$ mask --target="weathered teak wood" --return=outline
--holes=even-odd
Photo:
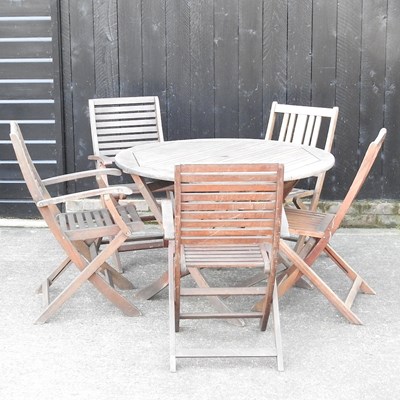
[[[271,108],[265,139],[268,140],[276,139],[279,141],[298,144],[303,144],[308,146],[317,147],[320,141],[323,145],[324,150],[331,152],[339,110],[338,107],[328,108],[300,106],[281,104],[273,102]],[[311,203],[309,209],[316,211],[325,177],[325,171],[318,174],[314,189],[306,190],[298,188],[294,188],[286,199],[286,201],[293,201],[300,208],[304,208],[302,201],[303,198],[311,197]],[[325,118],[329,123],[325,136],[320,138],[321,126]],[[282,118],[280,129],[277,129],[276,124],[280,115]]]
[[[116,154],[120,151],[144,143],[164,141],[159,100],[157,96],[140,96],[138,97],[126,97],[89,99],[89,112],[93,150],[93,154],[89,158],[96,161],[97,168],[104,168],[113,164]],[[157,182],[139,182],[140,185],[144,184],[149,192],[158,191],[163,191],[172,184],[168,182],[155,181]],[[141,193],[135,182],[127,185],[134,193]],[[114,257],[117,270],[122,271],[122,267],[117,253]],[[100,186],[108,185],[108,181],[100,180],[99,182]],[[156,218],[159,218],[158,210],[154,210]]]
[[[116,154],[122,150],[136,145],[153,141],[164,141],[161,119],[160,107],[158,97],[154,96],[148,96],[146,97],[128,97],[89,99],[89,110],[93,150],[93,154],[101,158],[103,156],[107,157],[109,161],[113,161]]]
[[[289,193],[295,182],[300,179],[318,174],[331,168],[335,162],[332,154],[321,149],[297,145],[290,143],[252,139],[194,139],[192,140],[171,141],[145,144],[121,151],[115,157],[116,164],[126,173],[131,175],[158,222],[163,223],[161,210],[152,192],[146,183],[145,178],[174,181],[174,169],[177,164],[224,164],[247,163],[279,163],[284,164],[284,196]],[[168,285],[168,274],[164,273],[162,277],[147,287],[137,292],[137,296],[144,299],[149,299]]]
[[[290,143],[252,139],[194,139],[190,140],[171,141],[145,144],[121,151],[115,156],[115,164],[126,173],[131,174],[141,192],[154,214],[161,218],[161,212],[150,190],[144,182],[144,178],[168,181],[174,181],[174,167],[179,164],[220,164],[253,163],[280,163],[285,165],[284,177],[285,183],[292,183],[300,179],[316,175],[328,170],[334,165],[334,158],[332,154],[319,148],[300,146]],[[163,222],[156,217],[159,223]]]
[[[43,183],[31,159],[18,125],[12,121],[10,137],[24,178],[33,199],[50,230],[65,252],[68,257],[46,278],[42,288],[42,292],[47,305],[36,322],[44,323],[87,281],[91,282],[103,295],[123,311],[126,315],[133,316],[140,315],[140,311],[122,296],[99,274],[103,271],[108,271],[110,276],[116,278],[118,283],[125,288],[130,288],[131,284],[108,265],[105,261],[128,239],[146,239],[146,235],[143,222],[139,218],[135,209],[132,205],[120,206],[116,204],[113,196],[131,194],[131,190],[125,187],[102,188],[65,196],[51,197],[45,185],[65,181],[71,177],[67,176],[48,179]],[[104,209],[69,213],[62,213],[57,206],[71,198],[83,198],[101,195],[104,205]],[[54,281],[72,263],[81,271],[57,297],[50,301],[48,293],[49,287]],[[108,244],[97,251],[99,243],[104,236],[112,238]],[[102,174],[119,174],[119,170],[111,169],[103,169]],[[91,175],[95,177],[99,175],[99,171],[95,170]],[[85,172],[84,176],[90,176],[90,172]],[[72,174],[75,179],[80,174]],[[90,250],[94,245],[95,251]]]
[[[277,357],[278,370],[283,370],[282,349],[279,325],[278,302],[276,286],[276,266],[278,254],[282,208],[283,180],[283,166],[279,164],[194,164],[176,166],[175,179],[175,235],[172,231],[172,212],[166,210],[163,214],[166,238],[170,240],[169,261],[170,297],[170,363],[171,371],[176,371],[176,357],[219,357],[236,356],[261,357],[268,356]],[[260,330],[266,329],[271,307],[273,308],[274,322],[275,352],[267,354],[254,349],[248,350],[227,351],[217,348],[213,350],[201,351],[197,349],[181,349],[177,345],[175,337],[182,319],[222,318],[260,318]],[[217,299],[222,295],[240,296],[249,295],[263,296],[263,306],[261,312],[233,312],[219,300],[217,312],[181,312],[181,298],[185,296],[197,296]],[[228,275],[235,268],[258,268],[263,270],[267,282],[265,287],[232,287],[225,283],[220,286],[210,288],[209,279],[205,279],[201,271],[217,269]],[[190,275],[198,285],[194,288],[181,288],[182,275]]]
[[[381,129],[376,139],[370,144],[356,176],[346,196],[336,214],[332,215],[305,210],[301,210],[290,208],[286,209],[290,233],[306,236],[310,238],[298,255],[285,244],[281,244],[282,251],[286,254],[293,264],[288,270],[285,277],[279,285],[279,295],[283,295],[302,275],[306,276],[349,321],[355,324],[362,324],[361,320],[357,317],[351,309],[354,299],[359,291],[370,294],[376,294],[373,290],[330,245],[330,241],[333,235],[339,227],[353,201],[361,189],[382,146],[386,135],[386,129]],[[346,300],[342,301],[315,272],[311,267],[323,251],[327,254],[353,283]]]

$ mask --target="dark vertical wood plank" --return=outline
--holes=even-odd
[[[239,133],[239,123],[238,119],[239,111],[238,84],[239,72],[238,67],[239,63],[238,50],[238,0],[215,0],[214,5],[215,14],[214,19],[215,53],[215,133],[216,137],[238,137]]]
[[[288,7],[287,0],[264,0],[263,15],[263,47],[262,51],[263,63],[263,102],[264,114],[263,118],[264,136],[268,121],[272,102],[277,101],[281,103],[286,103],[287,63],[287,39]]]
[[[336,99],[336,50],[337,28],[337,1],[333,0],[329,1],[319,0],[314,0],[313,7],[312,46],[312,96],[311,105],[318,107],[334,107]],[[322,199],[326,198],[330,191],[329,185],[325,183],[321,196]],[[322,132],[327,132],[328,128],[328,121],[323,121]],[[332,170],[327,173],[326,183],[333,174]],[[326,137],[320,139],[320,146],[322,147]]]
[[[305,105],[306,106],[310,104],[311,96],[311,59],[312,53],[311,42],[312,30],[311,32],[312,20],[312,0],[305,0],[301,1],[293,0],[288,0],[288,69],[287,92],[287,104]]]
[[[263,128],[262,79],[262,0],[255,0],[250,3],[246,2],[239,2],[239,137],[260,138],[264,137]]]
[[[61,11],[61,17],[60,21],[61,25],[61,38],[62,44],[61,56],[63,72],[62,91],[63,89],[63,107],[64,129],[64,136],[63,141],[65,150],[65,168],[67,174],[74,171],[75,159],[74,122],[72,91],[72,68],[71,45],[71,37],[69,4],[69,0],[67,0],[60,3]],[[67,184],[67,187],[73,189],[75,184],[72,182]]]
[[[313,7],[312,44],[312,105],[318,107],[332,107],[335,105],[336,75],[336,49],[337,27],[337,0],[326,1],[322,0],[314,0]]]
[[[157,95],[159,98],[162,117],[164,134],[167,138],[166,107],[166,51],[165,0],[145,0],[142,5],[142,29],[143,77],[143,89],[144,95]]]
[[[384,61],[386,57],[385,53],[387,21],[386,17],[387,13],[387,0],[376,0],[375,2],[363,2],[362,52],[361,65],[361,89],[360,126],[359,149],[361,158],[363,156],[370,142],[375,139],[379,129],[383,126],[384,114],[385,70],[385,65]],[[382,192],[382,163],[377,161],[371,171],[364,185],[359,197],[370,198],[374,196],[380,197]]]
[[[167,102],[168,124],[168,140],[191,138],[190,109],[191,92],[190,73],[190,13],[188,0],[167,0],[166,5],[167,59]]]
[[[54,128],[54,138],[56,142],[56,146],[57,150],[55,154],[57,165],[57,174],[60,175],[65,173],[65,169],[63,145],[63,127],[64,125],[62,108],[63,104],[61,97],[62,71],[60,61],[61,41],[60,43],[61,36],[60,35],[61,31],[60,27],[61,15],[60,3],[56,0],[51,0],[50,5],[50,12],[52,23],[52,48],[54,89],[53,91],[54,95],[53,99],[55,103],[53,104],[55,121]],[[65,185],[59,185],[58,189],[60,194],[65,192]]]
[[[383,168],[383,197],[391,199],[400,199],[400,159],[399,155],[400,143],[400,114],[399,110],[400,98],[400,48],[399,44],[400,32],[400,3],[396,0],[388,0],[388,9],[386,55],[386,77],[385,106],[384,125],[388,131],[383,150],[383,157],[384,161]]]
[[[92,151],[89,120],[88,113],[88,99],[95,97],[94,45],[93,28],[93,14],[92,0],[83,0],[79,2],[70,2],[70,6],[69,10],[70,16],[71,50],[72,93],[74,122],[74,133],[75,171],[86,170],[94,165],[86,158]],[[82,186],[77,185],[77,190]]]
[[[93,4],[94,12],[94,45],[96,92],[96,97],[115,97],[119,95],[119,82],[118,59],[118,42],[117,19],[117,0],[109,0],[105,2],[102,0],[94,0]]]
[[[362,0],[357,0],[350,2],[338,1],[338,27],[337,50],[337,75],[336,104],[339,108],[339,117],[335,135],[334,148],[335,162],[334,175],[330,174],[326,183],[330,189],[332,199],[342,199],[350,186],[358,166],[358,148],[360,101],[359,87],[360,73],[361,47],[361,22]]]
[[[192,137],[197,138],[210,138],[214,137],[214,51],[213,0],[204,0],[200,2],[197,0],[190,0],[190,36],[191,68],[191,117]]]
[[[117,4],[118,6],[118,48],[119,68],[120,90],[120,96],[139,96],[143,95],[142,46],[142,0],[119,0]]]

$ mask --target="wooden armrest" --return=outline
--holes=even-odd
[[[100,169],[84,171],[62,175],[57,176],[45,179],[42,180],[43,184],[48,185],[56,184],[68,181],[81,179],[91,177],[104,175],[108,175],[119,176],[122,174],[120,170],[116,168],[103,168],[105,169]]]
[[[161,202],[162,218],[162,222],[164,233],[164,238],[167,240],[175,240],[174,219],[172,201],[170,200],[162,200]]]
[[[113,163],[113,159],[109,157],[102,155],[89,155],[87,159],[95,161],[101,165],[107,166],[108,165],[112,165]]]
[[[86,198],[107,195],[117,195],[121,194],[128,195],[133,193],[129,188],[122,186],[114,186],[112,187],[102,188],[85,191],[59,196],[44,200],[39,201],[37,204],[38,207],[45,207],[49,205],[53,205],[61,203],[68,201],[78,200]]]

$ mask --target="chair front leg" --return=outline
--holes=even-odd
[[[100,276],[96,273],[103,264],[122,243],[126,240],[126,236],[121,231],[106,248],[90,262],[87,263],[77,249],[69,242],[71,246],[66,246],[72,261],[82,272],[58,295],[41,314],[35,323],[40,324],[45,322],[81,287],[84,282],[88,280],[109,300],[119,308],[125,314],[129,316],[136,316],[141,315],[140,311],[114,289]]]

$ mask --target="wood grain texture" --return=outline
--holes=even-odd
[[[115,160],[116,165],[126,173],[133,174],[155,179],[173,181],[175,165],[184,164],[234,164],[277,163],[284,164],[285,181],[292,181],[316,175],[331,168],[335,162],[331,153],[320,149],[309,147],[305,148],[294,144],[270,140],[242,139],[235,138],[231,139],[222,138],[220,139],[202,139],[155,142],[138,146],[134,148],[124,150],[116,155]]]
[[[70,16],[71,50],[71,77],[74,123],[74,167],[77,171],[90,169],[94,165],[86,158],[92,151],[91,145],[89,119],[88,114],[88,99],[95,97],[95,69],[94,40],[93,31],[94,33],[93,9],[91,0],[84,0],[77,3],[71,1],[69,10]]]
[[[65,159],[63,147],[63,102],[61,97],[62,89],[62,68],[61,59],[60,20],[60,2],[56,0],[50,0],[51,27],[52,31],[52,58],[53,80],[53,88],[55,95],[52,100],[54,100],[53,107],[54,118],[55,122],[54,127],[54,135],[57,147],[57,151],[55,154],[55,158],[57,162],[57,167],[56,174],[59,175],[63,174],[65,170]],[[59,194],[65,194],[66,186],[64,183],[57,188]]]
[[[398,183],[400,180],[400,158],[398,154],[400,147],[400,115],[399,111],[400,97],[400,67],[399,63],[400,57],[400,47],[397,40],[400,36],[400,4],[395,0],[389,0],[388,5],[386,57],[385,103],[384,126],[389,130],[383,150],[383,155],[384,163],[382,168],[383,186],[383,194],[384,198],[389,198],[400,199],[400,186]]]
[[[245,2],[239,2],[239,103],[239,137],[256,138],[264,138],[262,119],[263,111],[262,86],[262,15],[263,5],[261,0],[256,0],[249,4]]]
[[[166,35],[167,57],[167,100],[168,132],[167,139],[170,140],[191,136],[190,105],[191,91],[190,86],[190,10],[188,0],[167,0],[166,7]]]
[[[329,1],[319,0],[314,0],[313,5],[312,45],[312,105],[318,107],[333,107],[335,103],[336,75],[336,49],[337,27],[337,1],[333,0]]]
[[[1,6],[1,14],[9,16],[44,16],[49,15],[50,11],[50,2],[47,0],[27,0],[23,1],[2,1]]]
[[[270,112],[270,108],[273,101],[277,101],[281,103],[286,103],[287,81],[287,25],[288,21],[287,10],[287,0],[264,0],[263,5],[263,43],[262,54],[263,76],[263,105],[264,109],[263,120],[263,125],[266,129]]]
[[[384,64],[380,61],[386,58],[386,49],[385,45],[386,41],[387,23],[387,0],[377,0],[373,2],[365,2],[363,5],[363,16],[361,67],[361,84],[360,99],[361,103],[360,112],[360,137],[359,144],[360,158],[364,155],[370,142],[374,140],[379,130],[383,125],[384,117],[385,75],[386,69]],[[363,196],[368,198],[374,196],[381,197],[382,193],[382,182],[379,181],[382,174],[382,163],[377,161],[370,172],[367,180],[363,187]]]
[[[312,57],[311,104],[317,107],[334,107],[336,100],[336,64],[337,60],[336,53],[337,27],[337,1],[333,0],[329,1],[319,0],[313,0],[313,7],[312,42]],[[323,185],[322,197],[329,192],[329,185]],[[326,121],[322,121],[322,130],[328,129]],[[328,172],[328,176],[332,174],[332,172]]]
[[[119,95],[119,82],[118,59],[118,42],[117,19],[117,0],[110,0],[106,2],[99,0],[94,0],[93,4],[94,18],[94,45],[96,93],[96,97],[114,97]]]
[[[55,115],[54,104],[51,103],[47,104],[39,104],[2,104],[0,108],[0,119],[5,120],[20,120],[25,119],[29,120],[40,119],[44,120],[47,119],[54,119]]]
[[[360,100],[359,83],[361,63],[361,4],[360,0],[350,2],[338,2],[338,27],[337,50],[337,77],[336,104],[339,108],[339,118],[336,131],[334,146],[334,152],[336,159],[334,174],[327,178],[330,189],[330,198],[335,199],[342,199],[353,179],[357,170],[359,157],[358,152],[359,132]]]
[[[143,95],[143,75],[142,44],[142,1],[138,0],[121,0],[117,2],[118,10],[118,63],[120,83],[119,92],[120,96],[138,96]]]
[[[214,40],[215,46],[214,50],[215,64],[215,137],[239,137],[239,96],[238,92],[239,70],[238,43],[238,20],[239,16],[238,1],[222,0],[214,0]]]
[[[30,141],[30,147],[40,171],[45,175],[56,174],[64,170],[61,133],[60,89],[59,85],[60,69],[58,53],[58,31],[59,27],[58,6],[56,0],[27,0],[22,3],[4,2],[1,6],[0,37],[1,41],[0,56],[0,102],[0,138],[2,142],[0,146],[0,199],[6,206],[1,215],[16,216],[14,212],[19,207],[13,207],[12,203],[20,204],[25,215],[32,215],[30,207],[25,204],[31,201],[12,147],[8,141],[10,130],[8,120],[19,120]],[[47,80],[43,82],[28,81],[33,79]],[[60,187],[53,190],[57,193],[64,188]]]
[[[398,157],[400,120],[398,109],[400,72],[398,41],[400,21],[398,0],[361,1],[317,0],[296,1],[292,0],[183,0],[81,0],[26,0],[1,2],[1,16],[55,16],[54,21],[0,21],[0,58],[49,58],[57,47],[55,59],[62,59],[62,71],[40,64],[28,68],[23,64],[0,63],[0,79],[55,76],[62,74],[62,99],[54,104],[56,111],[49,114],[57,120],[53,127],[42,125],[42,137],[52,135],[63,149],[58,156],[60,167],[65,157],[64,173],[94,166],[85,159],[91,151],[87,107],[88,98],[112,95],[121,96],[154,95],[160,98],[163,126],[166,139],[180,139],[202,137],[257,137],[265,131],[272,101],[329,107],[337,105],[340,110],[334,145],[337,166],[326,177],[322,199],[339,201],[346,192],[367,146],[381,126],[387,126],[388,134],[380,162],[376,163],[359,198],[376,198],[397,199],[400,195],[400,162]],[[0,82],[0,99],[3,116],[16,117],[32,116],[37,107],[13,103],[4,105],[4,101],[53,99],[59,89],[51,83],[36,84],[11,82]],[[38,41],[22,42],[21,38],[31,35],[53,37],[54,41]],[[40,126],[30,125],[28,135],[37,138],[41,136]],[[7,135],[7,129],[0,125],[0,136]],[[39,111],[36,116],[44,117],[45,112]],[[61,13],[50,11],[58,6]],[[61,133],[57,137],[53,131],[59,129]],[[17,41],[6,42],[14,37]]]
[[[153,96],[157,95],[159,98],[162,116],[164,133],[167,128],[166,117],[166,37],[165,32],[166,28],[165,13],[165,2],[157,0],[147,0],[142,3],[142,26],[143,78],[143,91],[145,96]]]
[[[65,172],[69,173],[74,171],[75,158],[75,154],[74,150],[75,146],[73,131],[74,127],[73,118],[74,114],[73,111],[72,70],[71,47],[71,32],[69,6],[69,0],[61,2],[60,8],[61,40],[64,45],[61,52],[61,57],[63,69],[63,79],[62,83],[63,99],[63,112],[65,151]],[[71,182],[67,187],[74,184]]]
[[[18,38],[23,37],[51,37],[51,24],[50,20],[45,20],[40,22],[33,20],[18,21],[12,20],[6,20],[1,22],[1,37],[14,37]],[[47,14],[43,16],[49,16]]]
[[[312,33],[311,29],[312,23],[312,0],[304,0],[300,2],[293,0],[288,0],[288,40],[287,45],[288,69],[287,92],[287,104],[307,105],[310,103],[311,95],[311,81]]]
[[[213,0],[204,0],[200,2],[197,0],[190,0],[190,37],[191,69],[191,137],[196,138],[207,138],[214,137],[214,51]]]

